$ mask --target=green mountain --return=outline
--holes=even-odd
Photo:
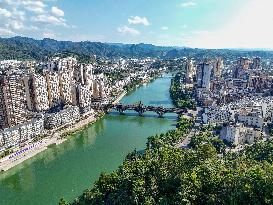
[[[240,50],[220,49],[221,50],[213,49],[203,49],[180,47],[171,47],[157,46],[150,44],[131,44],[109,43],[93,42],[87,41],[81,42],[63,41],[59,41],[47,38],[40,40],[24,37],[13,37],[11,38],[0,38],[0,60],[7,59],[28,59],[43,60],[48,57],[61,53],[72,54],[86,58],[96,55],[96,56],[104,58],[115,58],[119,57],[130,58],[156,57],[163,58],[174,58],[187,56],[197,58],[201,58],[218,56],[229,57],[250,56],[258,56],[266,58],[270,58],[273,57],[273,51]]]

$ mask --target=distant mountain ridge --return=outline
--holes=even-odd
[[[100,57],[114,58],[115,57],[144,57],[148,56],[153,57],[160,57],[164,55],[173,48],[167,47],[160,47],[149,44],[112,44],[86,41],[82,42],[60,41],[55,40],[46,38],[41,40],[36,40],[31,38],[23,37],[14,37],[10,38],[0,38],[0,59],[12,59],[16,58],[23,59],[32,59],[41,60],[46,56],[50,56],[58,53],[69,52],[87,56],[96,55]]]
[[[174,58],[186,56],[189,57],[201,58],[219,56],[227,57],[228,56],[236,57],[241,55],[250,56],[273,57],[273,51],[264,51],[242,50],[220,49],[202,49],[182,47],[157,46],[150,44],[132,44],[110,43],[106,43],[85,41],[81,42],[63,41],[59,41],[47,38],[41,40],[25,37],[14,37],[10,38],[0,38],[0,60],[7,59],[20,59],[24,60],[26,59],[41,60],[54,55],[57,53],[63,53],[74,54],[88,58],[95,55],[99,57],[112,58],[122,57],[127,58],[140,58],[147,57],[170,58]]]

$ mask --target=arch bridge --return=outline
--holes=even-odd
[[[108,110],[110,109],[114,109],[118,111],[121,114],[125,114],[123,113],[127,110],[132,110],[138,113],[140,115],[138,116],[143,116],[144,113],[149,111],[157,113],[159,117],[163,117],[165,113],[175,113],[180,115],[187,112],[187,110],[186,109],[174,108],[165,108],[162,106],[146,106],[140,102],[136,104],[124,104],[108,105]]]

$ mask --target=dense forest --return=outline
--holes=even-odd
[[[211,131],[216,129],[211,127],[202,129],[202,132],[193,137],[188,149],[183,149],[175,147],[186,135],[194,123],[190,120],[180,117],[177,124],[177,129],[172,131],[149,138],[143,155],[135,151],[129,154],[117,171],[107,174],[103,173],[93,187],[87,190],[71,204],[76,205],[103,204],[110,205],[120,204],[127,205],[138,204],[178,204],[176,205],[187,204],[273,204],[273,141],[259,142],[238,153],[230,152],[226,152],[226,145],[217,137]],[[60,205],[68,204],[64,199],[60,199]]]
[[[43,60],[54,55],[59,54],[75,55],[86,60],[93,57],[95,55],[104,58],[117,58],[121,57],[130,58],[138,57],[136,58],[155,57],[169,59],[180,57],[186,57],[203,58],[220,56],[231,59],[241,56],[259,56],[263,58],[273,58],[273,51],[238,50],[222,49],[203,49],[180,47],[172,47],[156,46],[149,44],[114,44],[84,41],[85,42],[58,41],[51,39],[36,40],[31,38],[21,37],[13,37],[11,38],[0,38],[0,60],[6,59],[37,60]]]

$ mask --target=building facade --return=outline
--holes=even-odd
[[[80,119],[80,114],[79,107],[75,106],[70,106],[68,105],[58,112],[45,114],[45,118],[44,123],[46,129],[51,129],[58,128],[62,126],[69,125],[74,123],[78,120]]]
[[[262,135],[261,130],[256,129],[252,127],[245,126],[244,124],[240,123],[235,124],[229,123],[227,125],[222,128],[220,136],[221,139],[226,141],[234,145],[238,145],[240,144],[242,145],[246,143],[248,144],[252,144],[257,140],[261,139]]]
[[[224,64],[223,59],[219,58],[217,58],[214,63],[213,68],[213,75],[216,79],[217,78],[221,77],[221,74],[224,67]]]
[[[197,84],[198,88],[204,88],[205,90],[209,90],[210,88],[211,73],[212,69],[212,65],[209,63],[202,63],[197,66]]]
[[[0,123],[0,128],[5,128],[15,126],[19,124],[24,123],[27,119],[27,98],[25,90],[24,77],[24,73],[23,73],[19,71],[13,71],[0,76],[0,81],[1,85],[0,96],[1,100],[0,101],[1,105],[0,106],[2,111],[1,112]]]
[[[40,135],[43,135],[44,131],[44,120],[42,115],[39,115],[29,121],[13,127],[4,129],[5,130],[0,131],[0,152],[6,149],[13,149],[23,145],[27,142],[31,140]]]
[[[47,72],[46,75],[47,86],[48,94],[49,103],[50,107],[53,107],[59,105],[61,103],[61,99],[59,83],[59,75],[55,72]]]
[[[185,77],[186,83],[193,83],[194,77],[196,73],[196,72],[193,61],[192,59],[188,59],[185,66],[186,73]]]

